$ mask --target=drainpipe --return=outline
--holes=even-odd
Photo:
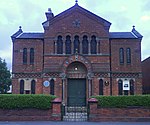
[[[110,57],[109,55],[110,63],[110,94],[112,97],[112,67],[111,64],[112,66],[111,55],[112,57],[111,52],[111,40],[109,40],[109,53]]]

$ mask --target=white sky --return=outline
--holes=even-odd
[[[23,31],[26,32],[43,32],[42,22],[46,21],[45,12],[47,12],[48,8],[51,8],[54,15],[56,15],[65,10],[71,7],[75,4],[75,0],[0,0],[0,58],[5,59],[8,66],[10,70],[11,68],[12,56],[12,43],[10,37],[13,34],[19,29],[19,26],[22,26]],[[150,0],[78,0],[78,4],[84,8],[105,19],[112,23],[110,30],[112,32],[129,32],[132,30],[132,26],[135,25],[135,29],[139,32],[144,36],[142,42],[142,60],[150,56],[150,21]]]

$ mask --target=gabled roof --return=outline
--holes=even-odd
[[[44,39],[44,33],[23,33],[22,28],[21,30],[21,26],[20,26],[18,31],[11,36],[12,41],[14,41],[16,39]]]
[[[44,33],[23,33],[21,34],[15,38],[26,39],[26,38],[29,39],[37,39],[35,38],[39,39],[43,39],[44,37]]]
[[[16,39],[16,37],[22,33],[23,32],[21,28],[21,26],[19,26],[19,30],[11,36],[12,41]]]
[[[55,16],[54,17],[51,21],[50,19],[50,22],[56,21],[54,20],[69,12],[71,12],[76,9],[82,11],[84,14],[89,15],[103,23],[106,28],[107,26],[109,30],[111,23],[108,21],[104,19],[89,11],[84,8],[83,8],[76,3],[75,5],[70,8]],[[45,24],[49,21],[46,21],[41,24],[44,26],[45,26]]]
[[[142,39],[143,36],[136,30],[135,31],[135,26],[133,26],[133,28],[131,32],[110,32],[109,34],[111,39],[112,38],[113,40],[113,38],[116,39]]]
[[[110,38],[138,38],[130,32],[110,32]]]

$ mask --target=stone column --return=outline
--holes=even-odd
[[[65,50],[65,41],[63,41],[63,52],[64,56],[66,51]]]
[[[89,39],[88,44],[88,54],[91,54],[91,41]]]
[[[91,79],[88,79],[88,89],[89,87],[88,93],[89,98],[91,95]]]
[[[96,50],[97,53],[95,54],[99,54],[98,50],[99,52],[99,43],[100,42],[96,41],[97,43],[97,47],[96,45],[97,52]]]
[[[57,54],[57,41],[55,41],[55,54]]]
[[[62,79],[62,101],[64,105],[65,103],[65,84],[66,74],[65,73],[61,73],[60,76]]]
[[[74,54],[74,41],[72,39],[71,46],[71,54]]]
[[[63,87],[62,85],[63,88],[62,97],[62,102],[65,103],[65,78],[62,78],[63,83]]]
[[[80,54],[82,54],[82,39],[80,42]]]
[[[87,74],[88,82],[88,96],[90,97],[92,94],[92,81],[93,73],[89,73]]]
[[[96,54],[100,54],[100,41],[98,41],[98,45],[97,50],[98,53]]]

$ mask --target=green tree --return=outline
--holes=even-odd
[[[11,80],[11,76],[10,72],[7,68],[7,64],[6,63],[4,59],[3,61],[0,57],[0,94],[3,94],[8,93],[6,92],[10,90]]]

